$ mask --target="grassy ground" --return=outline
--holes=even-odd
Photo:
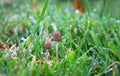
[[[0,76],[28,76],[26,75],[33,76],[95,76],[93,75],[100,76],[119,76],[120,74],[120,20],[118,20],[113,17],[109,14],[103,13],[101,16],[101,9],[97,3],[93,5],[94,7],[86,7],[86,13],[83,14],[74,10],[71,2],[63,3],[55,2],[57,3],[52,2],[40,3],[39,2],[35,5],[28,1],[29,2],[17,2],[17,1],[10,6],[5,6],[1,5],[0,8],[0,63]],[[58,53],[59,59],[57,63],[55,53],[56,52],[55,45],[56,47],[56,42],[52,40],[53,36],[53,34],[56,29],[60,31],[62,36],[62,40],[59,43]],[[48,38],[51,42],[52,46],[50,50],[49,49],[50,55],[47,62],[45,60],[45,52],[44,43]],[[89,4],[86,4],[86,6],[89,6]],[[12,46],[9,45],[12,44]]]

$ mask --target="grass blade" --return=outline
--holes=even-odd
[[[41,13],[37,22],[36,29],[37,30],[39,26],[40,21],[43,19],[45,13],[49,0],[46,0],[46,1],[43,8]]]

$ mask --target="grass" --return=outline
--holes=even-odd
[[[28,76],[26,75],[33,76],[87,76],[94,76],[92,75],[101,76],[119,76],[120,74],[120,25],[120,20],[118,20],[110,15],[103,12],[101,18],[101,8],[96,6],[91,6],[89,9],[89,14],[87,11],[84,14],[75,12],[75,11],[72,6],[71,2],[65,3],[61,3],[59,2],[53,3],[50,1],[46,0],[46,2],[44,3],[36,3],[37,7],[38,8],[33,8],[33,4],[29,1],[26,3],[25,1],[21,2],[17,1],[13,5],[9,7],[1,5],[0,18],[0,45],[1,47],[3,43],[6,49],[0,50],[0,76]],[[59,60],[60,61],[56,62],[55,53],[56,49],[55,48],[55,41],[52,41],[53,34],[56,29],[60,31],[62,36],[62,40],[59,43],[59,47],[58,52]],[[50,50],[50,54],[48,63],[45,62],[45,57],[44,53],[45,53],[44,43],[47,39],[51,40],[52,46]],[[11,42],[13,47],[9,48],[9,47],[7,43],[7,42]],[[87,4],[88,7],[91,4]],[[96,10],[92,10],[93,7]]]

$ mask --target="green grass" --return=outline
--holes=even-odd
[[[102,18],[101,15],[101,9],[98,4],[98,6],[96,6],[97,3],[90,7],[85,8],[89,9],[89,13],[88,13],[87,9],[85,14],[80,13],[76,13],[72,6],[71,2],[62,3],[58,2],[53,3],[53,2],[46,0],[46,2],[45,3],[41,3],[37,2],[37,8],[38,9],[34,10],[30,1],[26,2],[25,1],[21,2],[17,1],[13,5],[8,7],[6,6],[1,5],[0,8],[1,8],[0,13],[0,44],[4,44],[6,48],[4,50],[0,50],[0,76],[28,76],[26,75],[33,76],[95,76],[93,75],[100,76],[119,76],[120,74],[120,21],[113,17],[109,14],[103,11]],[[59,55],[59,60],[60,61],[56,62],[55,50],[56,52],[55,45],[56,45],[55,41],[52,41],[53,34],[55,29],[54,29],[53,25],[60,31],[62,36],[62,40],[59,43],[59,50],[58,57]],[[50,53],[49,60],[52,61],[52,66],[49,66],[44,60],[45,57],[44,52],[45,54],[44,42],[48,37],[50,41],[51,39],[52,46],[50,50],[49,51]],[[12,51],[16,51],[17,55],[16,54],[13,58],[11,53],[10,50],[11,50],[6,43],[7,41],[11,42],[13,45]],[[36,21],[36,23],[32,22],[30,18],[30,17],[34,17]],[[27,39],[25,41],[21,40],[23,38]],[[91,4],[85,4],[88,6]],[[96,8],[96,11],[92,10]],[[5,55],[10,54],[7,56]],[[15,47],[13,46],[16,45]]]

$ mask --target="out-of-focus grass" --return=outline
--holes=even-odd
[[[86,14],[82,14],[77,12],[73,9],[72,4],[71,2],[61,3],[60,2],[56,3],[49,1],[48,5],[44,6],[44,3],[36,3],[37,7],[33,9],[33,5],[30,1],[26,2],[25,1],[21,2],[17,2],[17,1],[10,6],[1,6],[0,15],[0,43],[2,43],[6,45],[6,49],[2,51],[0,49],[0,73],[1,75],[18,76],[27,76],[25,75],[34,76],[39,76],[43,75],[50,76],[84,76],[91,76],[95,75],[100,76],[98,75],[118,76],[120,73],[120,39],[120,32],[119,34],[120,28],[120,20],[118,20],[111,16],[107,13],[103,11],[103,14],[101,18],[100,16],[101,10],[102,8],[98,5],[96,5],[101,3],[93,3],[93,6],[89,7],[89,15],[86,9]],[[48,37],[51,41],[55,28],[60,31],[62,35],[62,39],[59,44],[59,60],[60,61],[56,62],[55,57],[55,43],[56,42],[52,41],[52,47],[49,52],[50,52],[49,60],[53,61],[52,66],[50,66],[44,62],[45,55],[44,54],[45,50],[43,46],[44,46],[44,42]],[[13,47],[16,43],[18,45],[16,46],[11,49],[8,48],[6,42],[7,40],[11,41],[13,44]],[[11,57],[12,55],[11,51],[16,51],[17,55],[15,53],[15,57]],[[42,17],[38,22],[37,24],[37,19],[38,21],[40,17],[39,15],[43,12]],[[44,11],[42,11],[43,7],[47,7],[48,8]],[[89,6],[91,4],[85,4]],[[33,31],[37,31],[38,32],[33,32]],[[37,30],[36,26],[38,26]]]

